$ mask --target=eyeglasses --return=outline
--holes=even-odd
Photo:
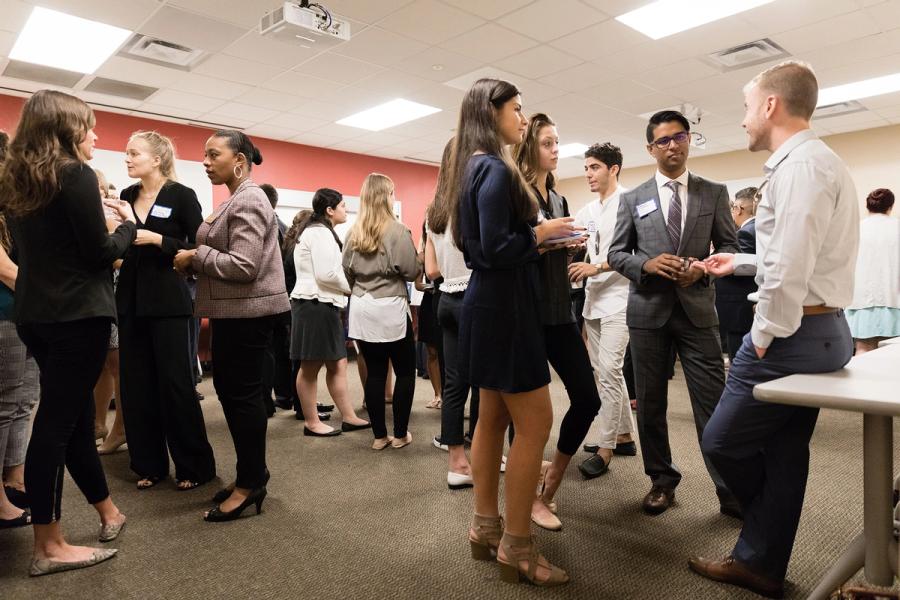
[[[682,131],[671,136],[664,136],[652,142],[653,145],[660,149],[666,149],[673,140],[679,145],[687,143],[690,138],[690,133],[686,131]]]

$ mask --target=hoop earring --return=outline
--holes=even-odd
[[[235,165],[233,169],[233,172],[234,176],[238,179],[242,179],[243,177],[243,170],[241,166],[239,165]]]

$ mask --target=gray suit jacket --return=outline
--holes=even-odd
[[[715,252],[738,252],[738,247],[735,226],[730,214],[728,192],[724,186],[689,173],[688,186],[688,207],[679,248],[673,248],[666,227],[654,177],[621,196],[616,227],[608,256],[608,262],[612,268],[631,280],[627,314],[628,327],[647,329],[661,328],[667,322],[677,298],[694,327],[702,328],[718,325],[715,307],[715,291],[708,277],[704,277],[688,288],[681,288],[671,281],[643,272],[642,267],[646,261],[663,253],[668,253],[702,260],[710,255],[711,243],[715,248]],[[649,201],[656,202],[657,209],[641,218],[636,207]]]

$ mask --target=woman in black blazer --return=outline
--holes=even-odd
[[[100,516],[100,542],[115,540],[126,519],[112,501],[94,442],[94,406],[92,390],[104,363],[115,309],[110,264],[123,255],[136,236],[133,210],[127,203],[107,199],[106,204],[116,209],[124,222],[111,234],[107,233],[96,174],[86,163],[93,155],[95,118],[90,108],[78,98],[57,91],[41,90],[26,101],[7,160],[0,171],[0,208],[7,216],[18,253],[15,309],[18,334],[40,367],[41,396],[25,461],[25,484],[32,515],[35,542],[30,574],[36,576],[94,565],[112,557],[117,550],[68,545],[60,527],[63,477],[66,469]]]
[[[148,489],[166,477],[169,471],[167,448],[172,457],[178,490],[191,490],[215,477],[215,463],[212,449],[207,439],[203,415],[194,390],[194,376],[189,340],[189,321],[192,315],[192,300],[184,278],[173,269],[173,259],[177,251],[193,246],[197,229],[204,218],[194,190],[175,182],[173,144],[168,138],[152,131],[133,133],[126,148],[128,176],[142,181],[123,190],[120,197],[133,207],[138,226],[135,244],[128,252],[121,267],[116,295],[120,330],[120,356],[123,411],[132,469],[139,476],[138,489]]]

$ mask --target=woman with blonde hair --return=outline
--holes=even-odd
[[[30,573],[35,576],[92,566],[112,557],[117,550],[68,545],[60,526],[62,492],[65,468],[100,516],[100,542],[115,540],[126,520],[111,499],[94,441],[94,407],[92,390],[102,368],[116,311],[109,269],[113,261],[123,255],[136,236],[135,217],[129,203],[110,200],[101,201],[96,175],[87,163],[93,156],[95,119],[92,111],[81,99],[56,91],[40,90],[25,102],[8,158],[0,171],[0,208],[7,215],[20,260],[16,283],[15,308],[18,334],[40,367],[41,396],[26,457],[25,484],[32,515],[35,544]],[[124,223],[109,235],[103,217],[102,202],[117,210]]]
[[[415,383],[415,347],[409,311],[407,282],[414,281],[421,269],[409,229],[396,219],[393,212],[394,184],[388,176],[372,173],[364,180],[360,196],[360,214],[350,231],[343,252],[343,266],[351,291],[352,299],[349,310],[349,337],[357,341],[367,364],[367,373],[364,396],[375,439],[372,449],[381,450],[387,447],[402,448],[413,440],[408,428]],[[389,359],[396,378],[393,401],[393,437],[388,436],[385,421],[385,386]]]
[[[189,338],[192,301],[185,279],[172,268],[177,251],[194,247],[197,230],[203,218],[200,205],[193,190],[177,182],[174,167],[174,147],[170,139],[154,131],[138,131],[132,135],[126,147],[125,161],[129,177],[141,180],[121,191],[121,198],[133,206],[137,221],[137,237],[121,267],[116,296],[120,327],[120,351],[122,382],[122,402],[132,470],[139,476],[137,486],[141,491],[152,487],[168,475],[170,453],[175,467],[176,489],[181,491],[193,489],[215,477],[215,460],[207,437],[203,415],[194,390],[194,377]]]

